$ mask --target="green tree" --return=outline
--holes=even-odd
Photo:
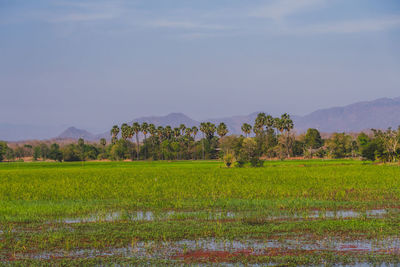
[[[367,160],[375,161],[375,152],[378,151],[378,143],[363,132],[357,136],[357,141],[359,149],[360,156],[364,159]]]
[[[262,163],[259,158],[257,143],[254,139],[255,138],[246,138],[243,140],[242,147],[240,153],[240,161],[249,161],[253,167],[263,166],[262,165]]]
[[[78,146],[77,146],[73,144],[68,144],[70,145],[65,146],[62,151],[64,161],[81,161],[81,152]]]
[[[53,143],[50,147],[49,156],[50,159],[61,162],[63,158],[63,155],[58,144],[57,143]],[[82,155],[82,151],[81,150],[80,154],[81,152],[81,156]]]
[[[41,156],[42,160],[46,161],[45,160],[49,157],[49,155],[50,150],[47,144],[43,143],[41,143],[40,146]]]
[[[351,152],[351,146],[352,140],[351,136],[347,135],[344,133],[334,133],[331,138],[327,140],[327,147],[329,151],[331,156],[334,158],[344,158],[348,156]]]
[[[311,128],[309,128],[306,133],[304,137],[304,143],[305,147],[308,151],[308,155],[311,159],[313,156],[313,150],[316,150],[322,147],[323,143],[320,133],[317,129]]]
[[[111,148],[110,153],[110,157],[114,160],[120,160],[129,159],[129,158],[133,159],[136,154],[137,154],[134,148],[134,144],[130,141],[129,140],[119,139]]]
[[[243,140],[246,139],[242,136],[237,137],[239,136],[229,135],[231,136],[224,136],[226,137],[220,139],[220,148],[223,154],[234,153],[232,154],[236,157],[234,158],[239,158],[240,151],[242,147]]]
[[[6,142],[0,141],[0,162],[4,160],[5,157],[7,152],[8,146]]]
[[[373,130],[375,138],[376,139],[380,141],[384,148],[384,154],[381,156],[385,156],[382,161],[386,161],[393,162],[398,160],[398,155],[399,155],[398,151],[400,148],[400,126],[397,131],[392,129],[393,128],[389,128],[385,131],[379,130]]]
[[[35,146],[33,150],[33,160],[36,161],[41,157],[41,151],[40,146]]]
[[[9,147],[7,147],[5,157],[8,161],[13,161],[15,158],[15,154],[13,149]]]
[[[14,153],[18,160],[19,159],[20,159],[24,157],[25,156],[25,152],[23,147],[21,146],[17,146],[16,148],[15,146]]]
[[[33,149],[32,145],[28,144],[24,144],[24,156],[27,157],[32,157],[33,155]]]
[[[83,161],[85,161],[85,143],[83,138],[79,138],[78,141],[78,145],[80,153],[80,159]]]

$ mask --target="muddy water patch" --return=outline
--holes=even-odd
[[[186,211],[182,212],[174,211],[161,212],[145,211],[127,212],[120,211],[116,212],[112,212],[104,214],[97,214],[84,217],[67,218],[57,221],[68,224],[82,223],[99,222],[109,222],[121,220],[138,221],[148,221],[163,220],[176,219],[174,220],[183,219],[204,219],[208,220],[225,219],[231,219],[236,217],[236,214],[232,212],[196,212]]]
[[[318,240],[313,240],[312,237],[301,237],[297,238],[283,238],[279,240],[230,240],[210,239],[188,240],[158,242],[154,241],[132,243],[130,246],[121,248],[97,249],[85,249],[69,251],[62,250],[32,254],[17,254],[16,259],[37,259],[68,258],[83,258],[96,257],[115,256],[129,258],[158,259],[170,259],[194,251],[216,251],[234,254],[245,251],[248,256],[268,255],[268,252],[272,249],[279,249],[276,251],[301,251],[305,252],[322,251],[340,252],[344,253],[349,252],[357,253],[390,254],[400,254],[400,238],[390,238],[378,240],[343,240],[336,238],[329,238]]]
[[[183,220],[187,219],[200,220],[228,220],[235,219],[258,218],[269,220],[286,220],[294,219],[298,220],[313,219],[334,219],[357,218],[382,218],[389,214],[389,210],[381,209],[373,209],[375,210],[359,211],[350,210],[322,211],[315,210],[300,212],[272,211],[264,210],[243,212],[221,211],[168,211],[164,212],[144,211],[136,211],[132,212],[124,211],[117,211],[113,212],[89,215],[89,216],[61,219],[55,222],[61,222],[67,224],[101,222],[109,222],[122,220],[131,221],[145,221],[168,220]],[[390,211],[390,213],[399,213],[400,211],[396,210],[397,211]]]

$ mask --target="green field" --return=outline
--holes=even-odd
[[[221,162],[212,161],[152,162],[19,163],[0,163],[0,264],[21,265],[106,264],[110,263],[159,265],[170,264],[226,263],[302,265],[321,264],[400,263],[400,165],[375,165],[369,162],[342,160],[267,161],[262,168],[225,168]]]

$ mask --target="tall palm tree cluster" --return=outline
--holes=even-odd
[[[133,142],[133,137],[135,142],[134,156],[136,160],[145,159],[184,159],[213,158],[217,157],[218,138],[216,134],[221,138],[227,135],[229,131],[225,123],[221,123],[217,126],[210,122],[205,122],[200,124],[199,128],[195,126],[189,128],[184,124],[174,128],[168,125],[164,127],[152,124],[135,122],[131,125],[124,123],[120,126],[114,125],[110,132],[112,145],[123,149],[115,149],[116,152],[121,154],[121,150],[129,150]],[[203,133],[203,138],[200,140],[197,139],[199,131]]]
[[[221,157],[220,148],[220,143],[229,132],[227,125],[223,121],[217,125],[210,122],[203,122],[198,126],[188,127],[182,123],[179,127],[163,126],[158,126],[144,122],[141,124],[134,121],[131,125],[124,123],[120,126],[114,125],[110,132],[112,145],[117,147],[110,153],[120,155],[114,158],[126,158],[129,153],[130,158],[138,160],[143,159],[156,159],[160,160],[183,159],[209,159]],[[275,118],[264,113],[259,113],[254,122],[254,126],[244,122],[241,128],[244,135],[240,138],[253,138],[257,144],[257,155],[261,157],[270,146],[275,147],[280,144],[281,155],[289,155],[291,152],[291,143],[290,132],[293,128],[293,122],[288,114],[284,113],[281,117]],[[199,132],[201,132],[201,136],[197,137]]]
[[[278,117],[275,118],[270,115],[266,115],[265,113],[259,113],[256,118],[253,127],[246,123],[242,125],[242,130],[247,137],[251,132],[252,129],[257,143],[258,156],[261,157],[262,155],[277,156],[280,158],[285,158],[293,155],[293,147],[295,139],[293,135],[291,135],[291,131],[294,127],[294,123],[289,114],[285,113]]]

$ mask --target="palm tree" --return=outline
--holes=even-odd
[[[217,129],[217,133],[222,139],[228,132],[228,131],[227,127],[225,123],[222,122],[218,125]]]
[[[118,126],[119,125],[114,125],[111,130],[110,133],[112,137],[112,144],[115,144],[117,140],[117,136],[118,136],[120,130]]]
[[[284,137],[284,147],[285,145],[287,155],[289,156],[290,152],[289,141],[290,136],[289,135],[294,126],[294,124],[289,114],[285,113],[282,116],[281,114],[281,118],[275,118],[274,121],[274,126],[280,133],[282,137],[283,139]],[[284,132],[285,134],[287,136],[284,136]]]
[[[152,138],[151,137],[152,144],[152,148],[153,156],[154,158],[154,140],[157,133],[157,130],[154,124],[149,124],[148,129],[149,132]]]
[[[273,127],[274,123],[274,119],[271,115],[267,115],[266,118],[265,123],[265,127],[266,125],[267,129],[271,129]]]
[[[181,135],[184,135],[185,134],[185,130],[186,128],[185,124],[180,124],[179,128],[181,131]]]
[[[159,140],[159,152],[160,156],[159,158],[163,159],[162,142],[165,135],[165,131],[164,127],[160,126],[157,128],[157,132]]]
[[[209,141],[213,138],[216,131],[216,127],[215,124],[208,122],[206,124],[206,132],[207,138]]]
[[[107,143],[106,139],[105,138],[101,138],[100,140],[100,144],[102,147],[102,151],[104,154],[105,150],[105,147]]]
[[[263,132],[264,130],[264,126],[266,125],[267,117],[265,113],[259,113],[256,118],[255,121],[253,129],[254,133],[257,135]]]
[[[141,131],[143,132],[145,141],[145,159],[147,159],[147,134],[149,130],[149,125],[145,122],[143,122],[141,126]]]
[[[171,139],[173,130],[172,130],[171,126],[167,125],[165,128],[165,134],[167,139],[169,140]]]
[[[158,126],[157,131],[157,132],[159,139],[160,143],[161,143],[164,136],[164,131],[165,133],[164,127],[160,126]]]
[[[207,131],[207,124],[204,122],[203,121],[200,125],[200,130],[203,134],[202,145],[203,161],[205,158],[205,146],[204,148],[205,135]]]
[[[241,129],[245,135],[246,137],[246,139],[251,132],[252,128],[252,126],[250,124],[246,123],[244,123],[241,128]]]
[[[290,131],[294,128],[294,124],[292,119],[291,119],[289,114],[285,113],[281,116],[281,122],[282,120],[283,127],[286,132],[285,144],[287,151],[286,150],[288,157],[290,154],[291,147],[290,136]]]
[[[193,141],[195,145],[196,140],[196,136],[198,132],[198,128],[195,126],[193,126],[191,130],[193,134]],[[194,147],[195,148],[194,155],[194,159],[197,159],[197,154],[196,156],[197,150],[196,144]]]
[[[124,123],[121,126],[121,135],[122,139],[127,140],[129,138],[130,134],[130,126],[128,124]]]
[[[181,135],[181,131],[180,128],[174,128],[173,130],[173,134],[176,140],[177,140],[180,135]]]
[[[281,116],[281,120],[283,121],[284,131],[285,129],[288,133],[289,132],[294,128],[294,124],[292,119],[291,119],[289,114],[285,113]]]
[[[187,159],[191,158],[190,157],[191,138],[192,128],[186,128],[185,130],[185,134],[183,140],[182,139],[183,143],[182,145],[184,145],[186,142],[187,148]]]
[[[282,120],[279,118],[274,118],[274,122],[273,124],[274,128],[275,128],[282,134],[284,130],[285,126],[284,128],[284,124],[283,120]]]
[[[191,130],[192,130],[194,141],[196,138],[196,136],[198,132],[198,128],[195,126],[193,126]]]
[[[149,124],[148,129],[149,132],[152,137],[156,137],[155,136],[157,132],[157,130],[154,124]]]
[[[132,126],[132,129],[136,136],[137,150],[137,160],[139,160],[140,147],[139,140],[139,134],[141,130],[141,127],[139,123],[138,122],[134,122]]]
[[[179,139],[180,146],[181,148],[182,144],[182,143],[179,137],[180,137],[181,133],[181,129],[176,127],[177,128],[174,128],[172,132],[174,137],[175,137],[175,141],[178,141]],[[176,151],[177,153],[177,158],[179,161],[180,157],[180,153],[181,149],[178,150],[180,151]]]

